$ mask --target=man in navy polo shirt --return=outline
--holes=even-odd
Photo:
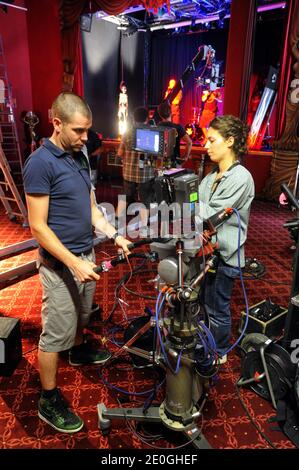
[[[88,324],[96,283],[100,276],[92,270],[96,267],[93,246],[93,226],[114,241],[125,253],[129,253],[128,246],[130,242],[118,234],[116,230],[104,217],[95,204],[90,178],[88,161],[82,151],[88,139],[87,134],[92,124],[92,117],[90,108],[82,98],[70,92],[63,92],[53,101],[52,110],[53,134],[49,139],[45,139],[43,145],[30,156],[24,167],[24,182],[30,227],[33,235],[39,243],[39,273],[43,288],[42,309],[42,332],[40,336],[38,358],[42,392],[38,406],[39,417],[59,431],[70,433],[79,431],[84,423],[82,419],[69,409],[56,385],[59,352],[70,349],[69,363],[76,366],[86,364],[101,364],[109,359],[110,353],[105,350],[93,350],[83,339],[83,328]]]

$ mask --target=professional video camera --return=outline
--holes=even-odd
[[[173,149],[175,145],[177,132],[176,129],[156,126],[144,125],[133,127],[132,132],[133,137],[132,142],[132,150],[133,150],[139,153],[139,162],[140,166],[145,165],[149,165],[154,166],[158,169],[170,166],[170,160],[173,153]]]
[[[167,204],[177,203],[181,205],[186,204],[190,205],[190,210],[194,215],[195,209],[195,203],[198,202],[198,193],[199,177],[191,170],[180,168],[164,171],[162,175],[155,179],[155,187],[156,197],[158,204],[164,202]]]

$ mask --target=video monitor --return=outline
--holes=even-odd
[[[135,150],[148,153],[155,154],[159,153],[160,149],[160,132],[152,129],[136,128],[136,139]]]
[[[142,125],[137,127],[133,128],[133,133],[132,150],[149,155],[157,156],[155,157],[160,158],[167,158],[173,154],[173,150],[176,140],[176,136],[177,132],[176,129],[172,128],[163,127],[147,125]]]

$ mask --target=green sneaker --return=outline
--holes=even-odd
[[[38,415],[40,419],[41,419],[58,431],[66,433],[71,433],[78,432],[82,428],[84,424],[83,420],[72,411],[68,407],[67,403],[63,398],[59,390],[57,392],[54,396],[49,399],[47,399],[41,396],[38,403]]]
[[[102,364],[108,361],[111,357],[111,353],[107,350],[102,350],[92,349],[89,343],[84,343],[81,345],[75,346],[71,349],[69,353],[69,364],[73,366],[78,366],[92,364]]]

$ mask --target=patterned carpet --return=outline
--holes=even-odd
[[[98,428],[97,404],[103,402],[107,407],[126,406],[143,406],[145,399],[141,393],[163,382],[163,375],[157,370],[133,368],[128,355],[123,355],[106,367],[89,366],[76,368],[69,366],[66,355],[60,357],[59,386],[72,407],[84,419],[85,425],[81,431],[72,435],[58,433],[37,417],[37,403],[40,387],[37,365],[37,346],[40,329],[40,312],[41,290],[37,275],[0,291],[0,315],[20,318],[22,327],[23,358],[12,376],[0,378],[0,449],[137,449],[148,448],[147,441],[156,448],[169,448],[184,445],[185,441],[181,433],[175,433],[160,425],[132,426],[129,430],[125,421],[113,420],[109,436],[103,436]],[[277,208],[275,204],[256,201],[253,205],[246,253],[247,257],[255,257],[266,266],[266,273],[263,279],[245,281],[250,306],[270,296],[272,301],[286,307],[290,290],[292,253],[289,235],[282,226],[285,220],[292,218],[289,211]],[[221,367],[219,374],[210,385],[209,395],[203,411],[202,430],[211,446],[218,449],[256,449],[269,448],[269,444],[256,430],[245,413],[236,392],[235,384],[240,374],[240,359],[235,350],[229,356],[227,363]],[[96,300],[102,307],[101,318],[96,316],[89,328],[89,335],[95,339],[104,338],[109,349],[114,353],[118,348],[116,344],[122,337],[121,326],[129,319],[141,315],[146,306],[154,307],[154,301],[136,297],[122,289],[121,294],[123,312],[119,306],[112,317],[113,323],[101,322],[108,318],[114,303],[114,289],[121,276],[128,272],[126,265],[121,265],[102,275],[97,287]],[[241,395],[254,421],[278,449],[294,448],[293,444],[281,432],[272,430],[268,419],[275,414],[271,405],[248,389],[241,389]],[[8,220],[2,212],[0,219],[0,238],[2,247],[31,237],[29,230]],[[135,292],[151,296],[155,295],[152,284],[148,281],[154,278],[155,273],[146,273],[132,277],[127,286]],[[244,301],[239,280],[234,287],[232,306],[234,338],[236,336]],[[35,250],[0,261],[0,272],[34,258]],[[116,252],[109,241],[97,247],[97,261],[103,260],[108,255]],[[161,403],[165,392],[163,384],[157,390],[155,404]],[[111,386],[128,391],[128,396],[118,390],[112,390]],[[145,269],[152,269],[154,265],[145,265]]]

